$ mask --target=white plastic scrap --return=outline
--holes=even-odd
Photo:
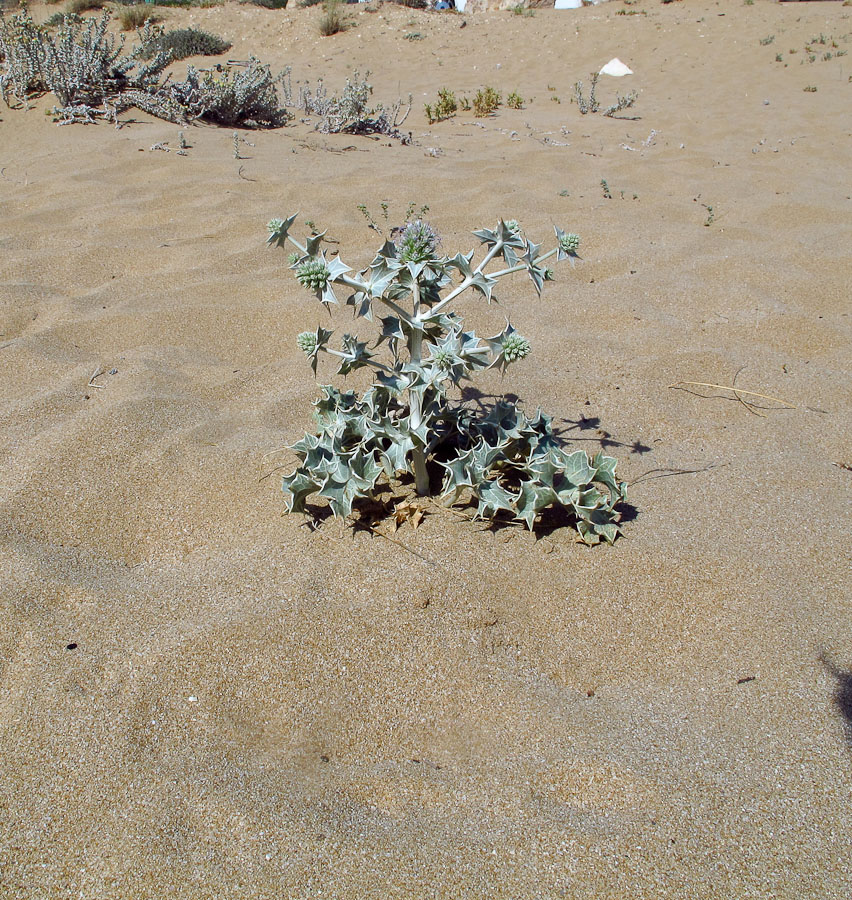
[[[599,75],[600,74],[610,75],[612,76],[619,77],[633,74],[632,70],[629,68],[617,58],[614,58],[601,68]]]

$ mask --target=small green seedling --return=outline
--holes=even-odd
[[[473,100],[473,107],[474,115],[478,117],[483,117],[488,116],[495,112],[501,104],[501,97],[499,92],[487,85],[485,88],[478,90]]]
[[[290,266],[300,284],[328,308],[339,304],[338,292],[343,292],[355,316],[377,324],[379,332],[374,344],[345,332],[338,350],[329,345],[333,332],[321,326],[298,335],[297,342],[316,374],[320,355],[335,359],[339,376],[364,368],[371,370],[375,380],[361,396],[326,384],[315,406],[316,429],[292,446],[300,463],[283,481],[288,511],[305,511],[305,500],[314,493],[327,500],[334,516],[348,517],[356,500],[375,497],[380,479],[413,475],[417,495],[432,495],[433,475],[444,472],[439,494],[448,504],[468,495],[476,505],[475,518],[492,518],[502,513],[533,528],[538,515],[549,506],[562,507],[571,514],[582,541],[589,544],[614,541],[619,532],[617,504],[625,498],[625,485],[615,479],[615,458],[562,449],[549,418],[539,410],[532,418],[504,399],[485,414],[450,397],[473,373],[493,368],[501,371],[530,354],[530,342],[508,323],[494,336],[482,341],[449,306],[470,288],[490,303],[497,281],[515,272],[527,272],[538,295],[553,273],[544,263],[550,258],[578,260],[579,236],[556,228],[556,246],[542,255],[539,245],[526,238],[517,222],[500,220],[494,230],[481,229],[473,233],[486,248],[483,258],[474,265],[474,251],[441,256],[439,236],[422,218],[408,223],[395,242],[385,241],[370,265],[355,274],[337,255],[329,259],[322,248],[323,235],[312,235],[302,242],[290,235],[295,216],[270,221],[268,245],[284,248],[288,241],[297,249]],[[485,271],[499,257],[503,268]],[[386,349],[385,362],[377,358],[379,348]]]
[[[425,104],[424,108],[429,124],[431,124],[451,117],[455,115],[458,109],[458,104],[454,92],[445,87],[438,90],[438,100],[433,104]]]

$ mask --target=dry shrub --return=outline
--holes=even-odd
[[[325,0],[325,12],[319,23],[319,30],[321,35],[328,36],[341,32],[344,28],[344,24],[343,19],[340,13],[340,0]]]
[[[119,13],[119,20],[122,31],[131,31],[142,27],[146,21],[154,21],[154,15],[149,4],[140,4],[124,7]]]

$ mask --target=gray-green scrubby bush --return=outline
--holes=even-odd
[[[314,90],[307,84],[301,86],[299,91],[298,108],[320,118],[315,128],[322,133],[383,134],[398,139],[403,143],[409,143],[412,137],[399,131],[411,110],[411,94],[404,112],[402,100],[398,100],[388,108],[380,104],[375,107],[369,106],[373,89],[366,77],[362,78],[356,70],[351,77],[347,78],[341,95],[329,95],[324,83],[320,78]],[[285,105],[294,105],[289,80],[284,81]]]
[[[600,73],[591,73],[588,99],[583,92],[583,81],[577,81],[574,86],[574,99],[581,114],[596,113],[600,110],[600,103],[596,96],[596,91]],[[616,95],[616,101],[604,110],[604,116],[611,117],[616,113],[633,106],[638,96],[637,92],[632,92],[625,96]]]
[[[63,12],[52,13],[44,22],[44,26],[48,28],[53,28],[61,26],[66,18],[79,21],[80,17],[75,14],[71,14]]]
[[[227,126],[272,127],[285,123],[290,116],[281,106],[277,91],[282,76],[273,77],[269,68],[253,58],[244,66],[201,73],[189,65],[184,81],[159,78],[172,60],[172,50],[159,51],[146,64],[140,64],[140,49],[123,55],[124,37],[117,41],[107,30],[109,14],[105,12],[99,19],[64,18],[56,36],[36,25],[26,11],[6,19],[0,16],[0,93],[8,104],[13,97],[22,102],[51,90],[61,104],[54,111],[63,123],[95,121],[98,117],[116,121],[119,113],[133,106],[157,117],[180,124],[199,119]],[[148,23],[142,33],[142,49],[156,37],[156,32]]]
[[[201,72],[188,65],[186,79],[181,82],[170,82],[161,89],[160,95],[164,101],[163,112],[167,111],[167,103],[173,104],[179,117],[173,121],[200,119],[220,125],[254,128],[270,128],[282,125],[291,117],[280,105],[277,89],[280,78],[272,76],[270,67],[251,57],[247,65],[235,68],[225,67],[219,72]]]
[[[231,48],[232,44],[216,35],[194,27],[167,30],[155,29],[150,37],[145,41],[138,55],[144,59],[149,59],[162,52],[171,52],[173,61],[195,56],[213,56],[223,54]]]
[[[104,0],[69,0],[66,9],[67,14],[74,14],[78,15],[84,12],[103,9],[104,5]]]
[[[541,255],[540,246],[526,239],[517,223],[500,221],[495,230],[482,229],[473,233],[487,250],[476,266],[473,253],[441,256],[437,233],[423,220],[410,221],[394,244],[387,240],[369,266],[354,275],[337,255],[329,259],[321,248],[323,234],[313,234],[302,243],[289,233],[296,217],[270,221],[268,245],[284,248],[288,240],[296,249],[290,266],[300,284],[329,309],[339,303],[338,292],[343,292],[355,315],[377,324],[380,333],[373,344],[345,332],[338,349],[329,346],[333,332],[321,326],[298,335],[297,342],[316,373],[320,355],[336,360],[339,376],[368,367],[375,380],[361,396],[326,384],[315,406],[316,430],[293,445],[300,465],[282,480],[289,511],[304,511],[306,499],[314,493],[327,500],[335,517],[350,515],[355,500],[374,497],[380,478],[413,475],[419,496],[433,491],[427,463],[444,470],[440,496],[449,503],[469,494],[476,505],[476,517],[493,518],[502,513],[533,528],[538,514],[550,506],[562,507],[571,514],[584,543],[613,542],[619,532],[617,505],[625,496],[625,485],[615,478],[616,459],[598,453],[590,459],[584,451],[567,452],[559,444],[548,417],[539,410],[532,418],[504,399],[483,415],[450,397],[474,372],[496,367],[501,371],[530,354],[530,343],[509,324],[495,336],[482,341],[449,306],[470,288],[490,302],[497,280],[514,272],[527,271],[538,294],[553,274],[544,264],[550,258],[576,260],[580,237],[556,228],[556,247]],[[505,267],[486,273],[486,268],[500,256]],[[385,361],[378,360],[378,349],[386,349]]]
[[[170,58],[161,54],[145,66],[138,66],[136,57],[122,55],[124,38],[117,42],[114,36],[108,33],[109,13],[105,11],[101,17],[82,20],[75,16],[65,16],[56,35],[52,35],[35,23],[25,10],[7,19],[0,14],[0,54],[4,61],[0,73],[0,91],[7,104],[12,96],[25,103],[32,97],[49,91],[54,93],[63,107],[96,106],[126,90],[147,90],[155,84],[160,73]]]

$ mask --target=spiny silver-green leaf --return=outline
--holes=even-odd
[[[285,246],[288,233],[298,215],[298,213],[285,219],[275,218],[268,223],[268,227],[269,235],[266,243],[270,246],[284,247]]]

